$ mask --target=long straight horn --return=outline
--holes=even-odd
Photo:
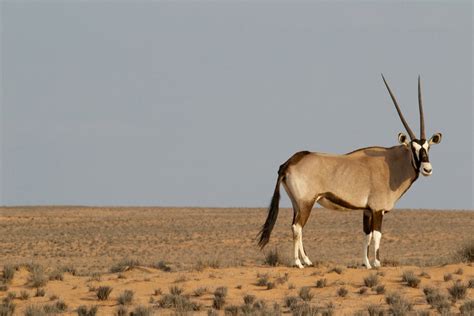
[[[419,105],[420,123],[420,139],[426,139],[425,134],[424,118],[422,101],[421,88],[421,83],[420,76],[418,76],[418,97]]]
[[[412,140],[416,139],[416,137],[410,128],[403,115],[393,94],[384,77],[383,74],[381,74],[384,82],[392,99],[400,118],[408,133],[411,139]]]

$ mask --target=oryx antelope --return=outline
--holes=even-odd
[[[375,254],[374,266],[380,266],[379,248],[382,235],[382,222],[384,213],[388,212],[419,176],[420,172],[425,176],[432,175],[432,168],[428,156],[431,145],[440,143],[443,134],[437,132],[428,140],[426,140],[420,81],[418,76],[418,97],[420,121],[420,135],[418,139],[408,125],[390,88],[382,75],[383,79],[400,118],[410,138],[402,133],[397,134],[400,145],[388,148],[380,147],[372,147],[362,148],[343,155],[337,155],[304,151],[296,153],[279,168],[277,182],[268,212],[267,218],[259,233],[259,246],[264,247],[268,242],[278,214],[280,194],[279,187],[283,185],[292,203],[294,212],[292,227],[293,234],[295,266],[303,268],[299,253],[305,265],[312,265],[304,249],[302,239],[302,230],[306,223],[315,202],[326,208],[337,210],[363,210],[363,231],[365,235],[363,249],[363,263],[368,269],[372,268],[368,258],[368,248],[373,238]]]

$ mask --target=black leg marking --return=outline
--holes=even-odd
[[[382,232],[382,228],[383,214],[382,212],[375,212],[372,217],[373,219],[373,224],[372,231],[376,230],[377,231]]]
[[[379,250],[380,249],[377,249],[376,254],[376,258],[379,262],[380,261]]]
[[[372,215],[366,214],[364,211],[363,218],[363,227],[364,233],[368,235],[369,234],[372,232]]]

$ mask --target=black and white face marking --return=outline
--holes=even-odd
[[[426,140],[413,140],[411,143],[412,147],[415,157],[416,164],[420,171],[424,176],[430,176],[432,173],[432,166],[430,162],[429,163],[429,159],[428,152],[429,154],[430,145],[428,141]]]

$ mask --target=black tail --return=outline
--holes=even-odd
[[[282,178],[283,180],[284,174],[279,171],[279,174],[274,192],[268,211],[268,216],[257,237],[260,236],[259,240],[258,245],[263,249],[269,241],[271,233],[276,222],[279,210],[280,190],[280,185]]]

